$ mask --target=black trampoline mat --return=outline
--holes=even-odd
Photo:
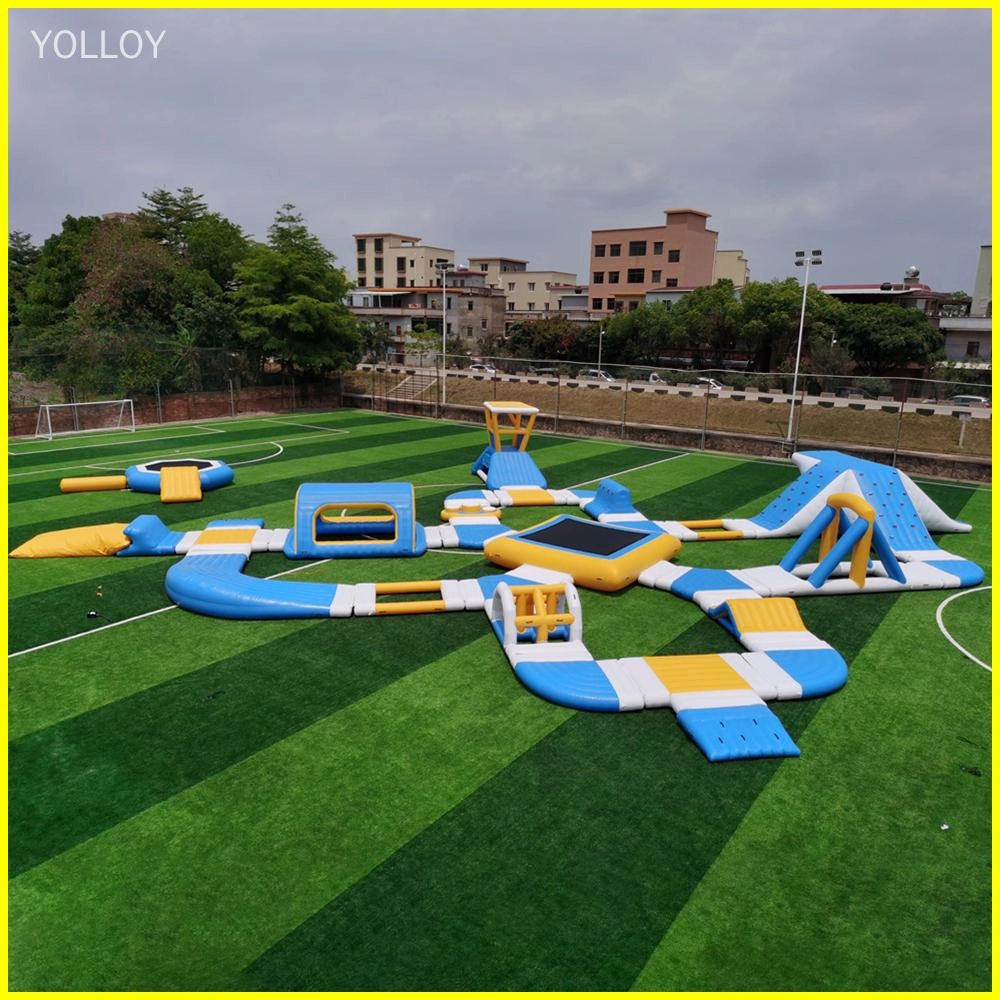
[[[632,545],[643,538],[643,534],[597,523],[568,518],[525,532],[520,537],[526,540],[595,556],[611,556]]]
[[[143,469],[153,472],[160,471],[165,468],[178,467],[187,467],[194,466],[200,469],[206,469],[211,468],[213,464],[212,460],[196,459],[179,459],[175,460],[159,460],[143,464]]]

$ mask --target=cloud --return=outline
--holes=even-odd
[[[722,247],[744,249],[757,279],[792,274],[791,253],[805,244],[824,246],[829,281],[877,281],[920,258],[923,276],[940,288],[971,286],[979,244],[990,240],[990,12],[985,10],[567,10],[321,10],[108,10],[10,10],[9,222],[40,240],[59,228],[61,217],[136,207],[144,191],[191,185],[216,209],[260,237],[283,202],[295,203],[319,237],[350,267],[353,232],[383,229],[411,233],[464,257],[492,252],[527,259],[536,267],[572,271],[585,281],[590,229],[661,223],[666,207],[691,206],[710,212]],[[31,28],[119,38],[127,30],[166,32],[156,60],[39,59]]]

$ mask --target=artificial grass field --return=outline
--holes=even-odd
[[[222,621],[171,608],[162,581],[174,558],[110,558],[9,560],[9,989],[15,991],[988,991],[991,984],[991,674],[949,643],[934,615],[940,606],[943,625],[975,658],[990,663],[991,591],[937,591],[799,600],[805,625],[842,652],[851,669],[845,689],[822,700],[770,703],[803,752],[798,759],[709,764],[666,710],[607,715],[576,712],[543,702],[520,687],[482,613],[275,622]],[[290,527],[296,488],[303,482],[413,482],[422,524],[435,524],[447,494],[479,484],[468,469],[486,443],[485,428],[348,410],[162,427],[9,445],[9,550],[39,532],[157,514],[174,530],[200,529],[213,519],[263,516],[268,527]],[[621,481],[647,517],[678,519],[754,515],[797,475],[794,465],[536,434],[530,450],[553,488]],[[689,602],[635,586],[612,596],[582,590],[585,641],[595,657],[738,651],[740,645]],[[155,495],[128,492],[59,494],[59,478],[120,472],[131,464],[180,456],[222,459],[234,467],[237,481],[193,504],[162,505]],[[502,572],[473,552],[436,551],[419,558],[291,563],[279,555],[254,555],[248,573],[334,582],[459,578]],[[990,490],[921,481],[946,512],[974,524],[972,534],[942,536],[942,546],[991,569]],[[685,543],[677,562],[735,568],[777,562],[792,542]],[[544,520],[553,510],[505,510],[504,521],[518,528]]]

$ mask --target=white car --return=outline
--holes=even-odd
[[[592,379],[596,379],[614,383],[616,379],[603,369],[590,369],[583,372],[583,377]]]
[[[492,365],[476,363],[469,365],[468,371],[484,373],[495,374],[497,370]]]
[[[700,377],[697,381],[698,384],[704,386],[708,389],[713,389],[717,390],[725,388],[723,384],[714,378],[706,377]]]

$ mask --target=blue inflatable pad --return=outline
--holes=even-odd
[[[843,687],[848,677],[848,668],[842,656],[835,649],[806,649],[802,650],[781,650],[767,651],[767,655],[801,686],[803,698],[827,695]]]
[[[705,568],[692,568],[670,584],[670,592],[693,602],[695,593],[702,591],[727,590],[744,590],[750,593],[754,593],[751,587],[725,570]]]
[[[960,580],[960,586],[965,587],[975,586],[982,583],[985,574],[983,569],[973,562],[966,560],[927,560],[927,565],[956,577]]]
[[[514,668],[516,676],[530,691],[549,701],[566,707],[591,711],[617,712],[621,710],[617,695],[611,683],[596,661],[591,660],[576,661],[520,662]]]
[[[209,554],[188,556],[167,571],[165,583],[167,594],[177,605],[191,611],[222,618],[245,620],[274,620],[330,617],[330,607],[337,590],[336,584],[259,579],[242,573],[248,559],[240,553],[230,554]]]
[[[679,724],[711,762],[744,759],[800,756],[800,751],[777,717],[765,704],[755,705],[680,710],[677,714]]]

